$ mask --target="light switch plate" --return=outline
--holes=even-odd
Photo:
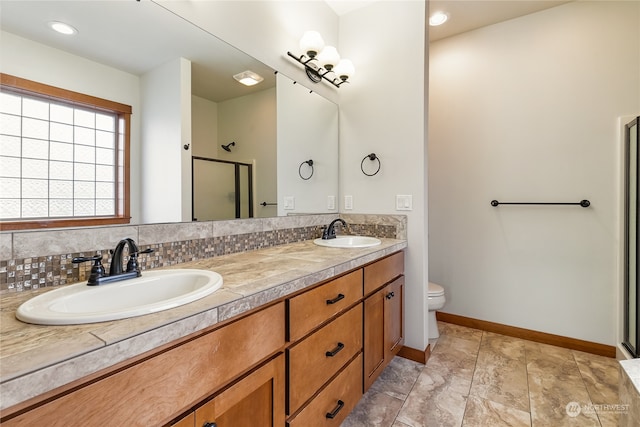
[[[344,209],[347,210],[352,210],[353,208],[353,196],[349,195],[345,195],[344,198]]]
[[[412,195],[397,195],[396,198],[396,210],[403,211],[408,211],[412,210]]]
[[[327,209],[330,210],[334,210],[335,208],[335,196],[331,195],[329,195],[327,201]]]
[[[294,196],[285,196],[284,199],[284,209],[287,210],[291,210],[295,209],[295,201]]]

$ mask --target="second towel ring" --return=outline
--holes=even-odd
[[[381,162],[379,158],[380,157],[377,157],[375,153],[371,153],[363,158],[361,162],[361,171],[367,176],[373,176],[377,174],[380,170],[381,166]],[[378,165],[377,169],[374,173],[370,174],[366,173],[364,169],[364,163],[367,158],[372,161],[378,160]]]
[[[309,180],[313,175],[314,171],[313,166],[314,161],[311,159],[310,160],[304,161],[300,164],[299,169],[299,176],[304,180]],[[309,176],[307,177],[305,177],[303,176],[301,171],[302,167],[305,163],[306,164],[311,168],[311,172]]]

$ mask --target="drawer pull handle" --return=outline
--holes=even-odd
[[[333,299],[330,299],[326,300],[326,304],[329,305],[334,304],[341,300],[345,298],[346,297],[342,294],[338,294],[338,296]]]
[[[333,357],[343,349],[344,349],[345,345],[343,343],[339,342],[338,341],[337,347],[334,349],[325,353],[326,357]]]
[[[344,402],[341,400],[339,400],[338,399],[336,408],[331,412],[326,413],[326,418],[330,419],[334,419],[340,411],[344,406]]]
[[[391,292],[387,294],[386,297],[388,299],[390,299],[394,297],[395,296],[394,292]]]
[[[217,423],[213,422],[209,423],[211,422],[207,422],[202,426],[205,427],[217,427]]]

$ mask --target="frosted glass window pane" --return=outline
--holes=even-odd
[[[95,146],[95,130],[76,126],[74,128],[75,135],[74,133],[74,142],[77,144],[81,144],[86,145]]]
[[[50,163],[50,179],[70,180],[74,179],[73,178],[73,163],[52,161]]]
[[[0,130],[3,134],[8,135],[21,136],[21,117],[6,114],[2,113],[4,114],[0,114]]]
[[[16,95],[4,92],[0,92],[0,112],[13,114],[16,115],[21,115],[21,96]]]
[[[92,147],[80,145],[74,145],[74,161],[78,162],[89,163],[95,163],[96,157],[96,148]]]
[[[44,199],[22,199],[22,217],[28,218],[45,217],[48,215],[48,200]]]
[[[52,122],[50,125],[50,139],[54,141],[66,142],[70,143],[73,142],[73,126],[65,124],[55,123]]]
[[[22,159],[22,178],[35,178],[48,179],[48,161],[44,160]]]
[[[22,115],[26,117],[30,117],[45,120],[49,120],[49,103],[39,100],[28,98],[23,98],[23,106]]]
[[[95,215],[95,204],[94,200],[74,200],[74,216],[91,216]]]
[[[112,132],[96,131],[96,145],[100,147],[111,149],[115,149],[115,134]]]
[[[75,164],[74,171],[74,180],[87,181],[93,181],[95,178],[95,165],[89,164]]]
[[[114,154],[114,150],[112,150],[99,148],[97,149],[96,150],[96,163],[104,165],[114,165],[115,163]]]
[[[0,219],[14,219],[20,217],[20,200],[16,199],[7,199],[1,201],[0,206]]]
[[[49,184],[49,197],[52,198],[62,199],[63,198],[73,198],[73,181],[68,181],[52,180]]]
[[[115,189],[113,183],[103,183],[99,182],[95,184],[96,194],[95,198],[108,199],[115,199]]]
[[[50,160],[56,160],[73,161],[73,150],[74,146],[72,144],[64,143],[51,142],[50,149]]]
[[[50,216],[55,217],[68,217],[73,216],[73,199],[51,199],[49,202],[49,208]]]
[[[96,203],[96,215],[115,215],[115,201],[113,200],[97,200]]]
[[[74,125],[79,126],[90,128],[95,128],[95,113],[93,112],[78,109],[74,109]]]
[[[109,115],[97,113],[96,116],[96,123],[95,127],[100,130],[113,132],[115,129],[115,115]]]
[[[22,118],[22,136],[25,137],[41,139],[49,139],[49,125],[47,121],[37,119],[27,118]]]
[[[0,156],[0,175],[7,177],[20,177],[21,165],[21,160],[20,158]]]
[[[0,199],[20,198],[20,178],[0,178]]]
[[[67,124],[73,124],[73,120],[74,116],[73,112],[73,108],[68,106],[55,104],[51,104],[50,111],[50,120],[53,122],[57,122]]]
[[[96,165],[96,181],[109,182],[113,183],[115,180],[114,172],[114,168],[110,166]]]
[[[43,198],[48,198],[48,180],[26,179],[22,179],[22,198],[28,198],[32,199]]]
[[[95,182],[86,182],[76,181],[74,185],[74,199],[95,199]]]
[[[0,155],[9,156],[16,156],[16,157],[20,156],[21,150],[21,138],[14,136],[0,135]]]
[[[47,140],[23,138],[22,142],[22,156],[27,158],[42,159],[47,159],[49,155],[49,144]]]

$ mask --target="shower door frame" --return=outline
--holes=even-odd
[[[638,346],[640,339],[640,329],[638,325],[638,310],[640,306],[640,299],[638,275],[638,246],[640,231],[638,226],[640,211],[640,198],[637,193],[640,182],[640,154],[638,136],[638,126],[640,126],[640,116],[625,125],[624,146],[624,175],[625,179],[624,186],[624,318],[623,345],[633,357],[640,357],[640,350]],[[630,218],[630,186],[632,162],[635,162],[635,186],[636,190],[635,201],[635,218]],[[631,159],[631,129],[634,125],[636,127],[635,152],[635,159]],[[630,321],[636,321],[635,334],[635,345],[630,342]],[[630,274],[631,262],[635,263],[634,283],[631,283]],[[630,223],[635,219],[635,236],[630,236]],[[635,245],[635,260],[631,260],[630,248],[631,244]],[[633,286],[635,290],[635,301],[631,301],[630,292]],[[631,304],[635,304],[634,311],[635,319],[631,319]]]

